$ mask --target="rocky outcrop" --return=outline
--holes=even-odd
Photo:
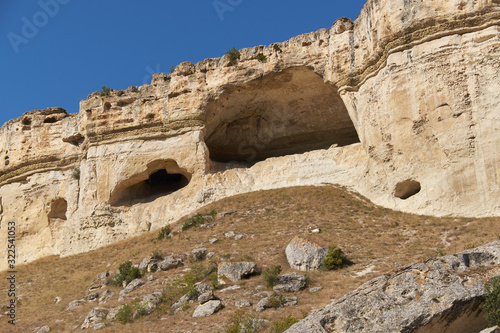
[[[155,74],[151,84],[120,91],[93,93],[80,103],[79,113],[70,115],[60,108],[30,111],[0,127],[0,225],[0,241],[7,243],[7,221],[16,222],[18,263],[49,255],[66,255],[87,251],[109,243],[161,227],[210,202],[239,193],[290,186],[334,183],[347,186],[383,206],[419,214],[485,216],[498,215],[500,190],[498,162],[500,82],[499,47],[500,4],[496,0],[472,1],[447,1],[369,0],[354,23],[342,18],[330,28],[298,36],[284,42],[240,50],[240,60],[233,65],[226,57],[178,65],[172,74]],[[5,252],[1,252],[0,268],[5,268]]]
[[[485,292],[484,286],[490,277],[500,274],[500,243],[499,241],[454,255],[431,259],[393,271],[368,282],[322,309],[314,312],[305,319],[291,327],[287,332],[439,332],[443,333],[452,332],[475,333],[488,326],[480,306],[483,302],[482,297]]]

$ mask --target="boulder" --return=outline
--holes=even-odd
[[[82,305],[86,303],[85,299],[81,299],[79,300],[75,300],[70,302],[67,307],[66,310],[67,311],[73,309]]]
[[[119,294],[122,296],[131,292],[141,286],[145,284],[145,281],[144,281],[140,279],[135,279],[129,283]]]
[[[299,274],[293,272],[293,273],[282,275],[277,277],[273,290],[279,292],[298,292],[306,287],[307,283],[305,275]]]
[[[87,295],[83,298],[88,301],[93,301],[99,298],[99,294],[97,293],[91,293]]]
[[[213,293],[213,291],[208,291],[199,295],[197,301],[201,304],[203,304],[209,301],[213,300],[217,299],[216,298]]]
[[[107,303],[105,302],[111,298],[111,297],[115,295],[115,293],[109,290],[105,290],[101,295],[99,299],[99,303]]]
[[[319,269],[327,253],[327,249],[324,248],[312,242],[302,239],[298,237],[294,237],[288,245],[285,251],[288,262],[291,268],[302,271],[310,271]]]
[[[235,302],[235,306],[239,308],[245,307],[249,307],[253,304],[250,301],[246,300],[242,299],[244,300],[240,300]]]
[[[211,315],[222,309],[222,302],[219,300],[211,300],[199,306],[198,306],[194,312],[192,316],[196,318],[197,317],[206,317]]]
[[[226,238],[230,238],[235,236],[235,235],[234,231],[231,231],[227,232],[224,234]]]
[[[35,328],[34,333],[48,333],[50,331],[50,327],[48,326],[44,326]]]
[[[109,319],[115,319],[115,318],[118,313],[125,305],[122,305],[115,307],[111,309],[108,313],[106,318]]]
[[[221,278],[225,277],[232,282],[238,282],[243,278],[248,276],[254,274],[256,269],[256,264],[251,262],[241,262],[237,263],[223,262],[218,265],[218,270],[219,280],[224,283]]]
[[[205,259],[207,253],[207,249],[205,248],[197,248],[199,249],[194,249],[191,251],[192,255],[192,259],[195,261],[199,261]]]
[[[99,323],[106,318],[108,314],[108,310],[100,308],[94,308],[89,312],[81,326],[81,329],[85,329],[90,327],[94,327],[95,325]]]
[[[164,271],[176,268],[183,266],[183,261],[180,259],[176,259],[170,258],[158,263],[158,268],[163,271]]]
[[[309,332],[415,332],[478,332],[488,326],[481,308],[485,291],[484,284],[492,277],[498,275],[497,267],[500,263],[500,240],[477,248],[452,255],[435,258],[397,269],[370,281],[323,308],[314,312],[304,319],[287,330],[288,333]]]

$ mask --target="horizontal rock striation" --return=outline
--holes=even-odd
[[[81,102],[79,114],[70,114],[59,108],[32,111],[3,125],[0,133],[0,226],[14,220],[17,224],[18,248],[21,262],[52,254],[66,255],[85,251],[150,230],[157,229],[206,204],[231,195],[257,190],[299,185],[341,184],[361,193],[376,203],[394,209],[423,214],[444,215],[491,216],[500,213],[499,122],[500,83],[499,40],[500,5],[497,0],[469,1],[447,1],[369,0],[354,23],[347,19],[337,20],[332,27],[295,37],[285,42],[240,50],[240,59],[233,65],[226,56],[197,63],[180,63],[172,74],[155,74],[151,84],[107,93],[94,92]],[[0,229],[0,244],[7,242],[7,227]],[[0,269],[6,262],[4,252],[0,252]]]

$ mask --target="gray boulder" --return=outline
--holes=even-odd
[[[196,318],[197,317],[206,317],[211,315],[222,309],[222,302],[219,300],[211,300],[199,306],[198,306],[195,310],[192,316]]]
[[[86,303],[87,302],[83,299],[79,299],[81,300],[75,300],[70,302],[67,307],[66,310],[67,311],[73,309],[82,305]]]
[[[492,277],[498,274],[495,270],[495,266],[500,264],[500,240],[477,248],[452,255],[431,259],[395,270],[368,282],[322,309],[316,311],[286,331],[290,333],[307,332],[411,332],[415,331],[430,332],[452,332],[477,333],[488,326],[481,308],[484,292],[484,284]]]
[[[99,299],[99,303],[104,303],[108,300],[113,296],[115,295],[115,293],[109,290],[105,290],[101,295]]]
[[[171,257],[159,263],[158,264],[158,268],[163,271],[164,271],[176,268],[183,266],[183,262],[182,259],[174,259]]]
[[[291,268],[302,271],[310,271],[319,269],[327,253],[327,249],[324,248],[312,242],[304,240],[298,237],[294,237],[288,245],[285,251],[288,262]]]
[[[221,283],[224,283],[223,279],[224,277],[228,279],[232,282],[238,282],[243,278],[251,275],[255,273],[256,268],[256,264],[251,262],[243,262],[235,263],[223,262],[218,265],[218,272],[219,280],[221,280]]]
[[[485,329],[478,333],[500,333],[500,328],[497,326],[493,326],[495,327],[490,327],[486,329]]]
[[[108,313],[109,312],[105,309],[99,308],[94,308],[89,312],[81,326],[81,329],[85,329],[90,327],[94,327],[95,325],[99,323],[107,317]]]
[[[50,327],[48,326],[42,326],[44,327],[35,328],[34,333],[48,333],[50,331]]]
[[[201,304],[203,304],[211,300],[215,300],[216,298],[213,293],[212,291],[208,291],[199,295],[197,301]]]
[[[118,313],[125,305],[121,305],[111,309],[108,313],[106,318],[109,319],[115,319],[115,318]]]
[[[277,277],[275,285],[272,289],[278,292],[297,292],[305,288],[307,284],[305,275],[294,273],[283,275]]]
[[[141,286],[145,284],[145,281],[144,281],[140,279],[134,279],[122,290],[121,290],[119,294],[122,296],[131,292]]]
[[[235,302],[235,306],[239,308],[246,307],[250,307],[252,305],[250,301],[246,300],[242,299],[244,300],[240,300]]]

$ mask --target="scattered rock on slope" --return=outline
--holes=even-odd
[[[305,275],[299,274],[293,272],[293,273],[282,275],[277,277],[273,289],[278,292],[297,292],[305,288],[307,284]]]
[[[285,251],[287,259],[291,268],[303,271],[307,271],[316,270],[321,266],[322,262],[325,257],[328,250],[312,242],[304,240],[298,237],[294,237],[288,245]]]
[[[238,282],[243,278],[251,275],[255,273],[256,264],[251,262],[241,262],[235,263],[223,262],[218,265],[218,270],[219,280],[221,280],[221,283],[224,283],[223,279],[224,277],[228,279],[232,282]]]
[[[215,313],[221,309],[222,307],[222,302],[219,300],[211,300],[197,307],[192,316],[195,317],[206,317],[211,315]]]

